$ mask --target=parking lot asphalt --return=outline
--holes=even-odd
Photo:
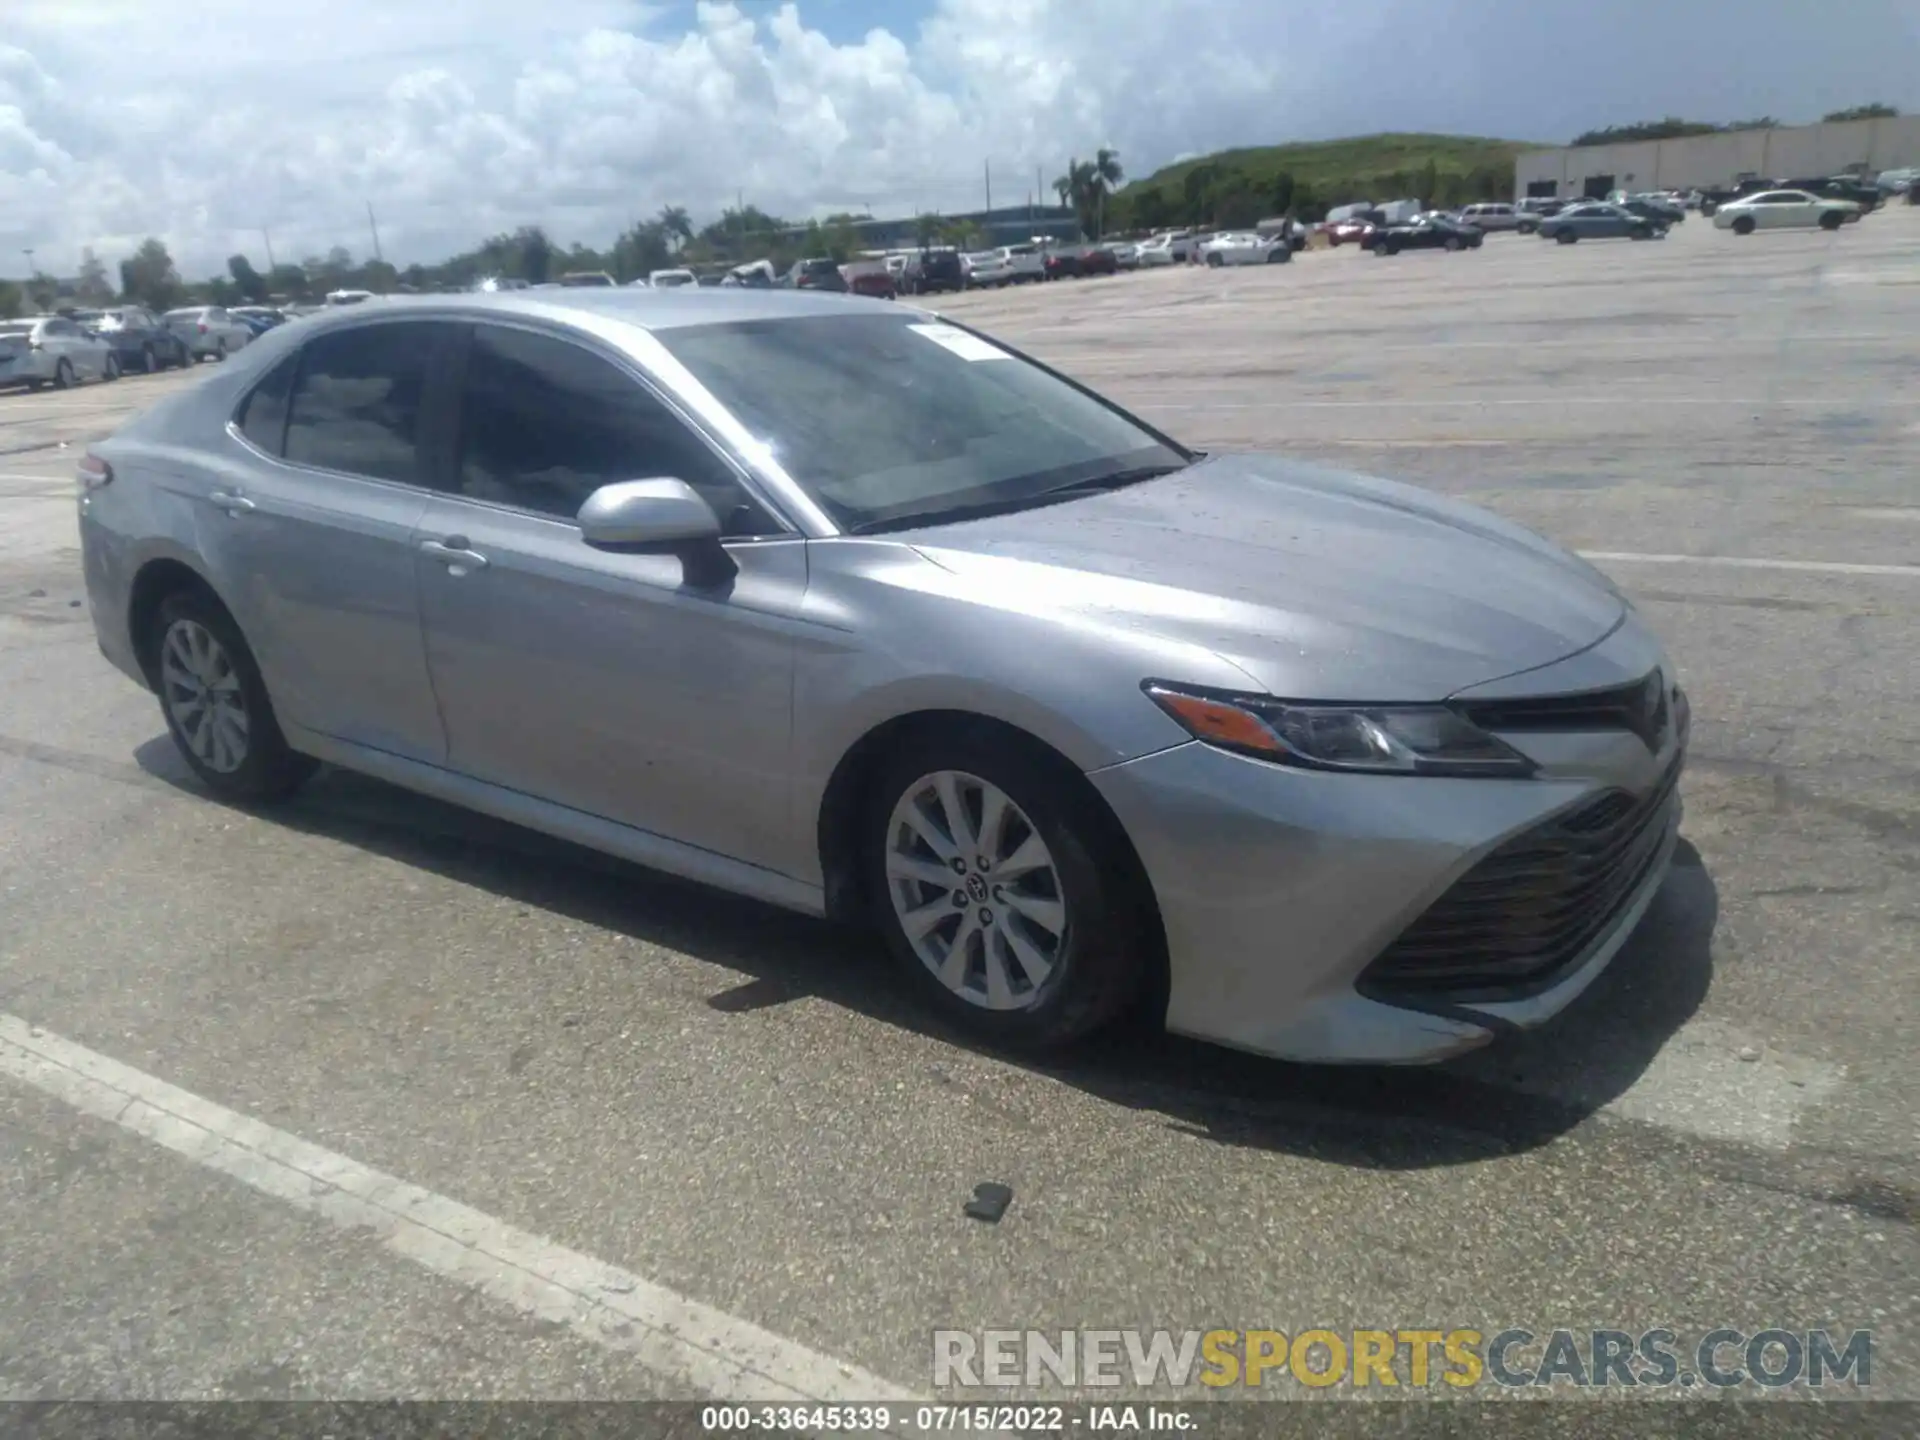
[[[940,302],[1202,447],[1273,449],[1414,480],[1491,507],[1599,558],[1671,644],[1696,711],[1683,847],[1669,883],[1609,974],[1547,1030],[1432,1071],[1305,1070],[1162,1038],[1120,1037],[1047,1067],[980,1054],[922,1020],[864,939],[678,883],[330,771],[284,811],[251,816],[206,800],[172,752],[154,704],[98,658],[80,589],[70,474],[87,439],[194,376],[140,377],[59,394],[0,395],[0,1154],[0,1396],[54,1398],[690,1395],[689,1373],[598,1323],[560,1323],[472,1267],[326,1208],[363,1173],[397,1177],[537,1250],[540,1275],[601,1262],[655,1309],[683,1297],[734,1338],[774,1335],[787,1359],[925,1391],[936,1327],[1473,1328],[1874,1329],[1873,1392],[1920,1400],[1920,1083],[1913,1064],[1920,944],[1920,210],[1890,209],[1840,233],[1735,238],[1693,218],[1663,242],[1556,245],[1502,235],[1472,254],[1311,253],[1284,267],[1154,272]],[[136,1106],[84,1100],[85,1073],[168,1085],[318,1153],[310,1199],[217,1158],[211,1133],[134,1124]],[[1015,1191],[998,1226],[963,1219],[961,1204],[986,1179]]]

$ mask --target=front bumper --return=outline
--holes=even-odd
[[[1526,781],[1349,775],[1272,766],[1194,742],[1096,772],[1091,777],[1131,836],[1155,890],[1168,946],[1170,982],[1166,1024],[1170,1031],[1278,1058],[1307,1062],[1427,1063],[1482,1046],[1506,1030],[1539,1025],[1566,1007],[1597,978],[1631,934],[1663,881],[1679,831],[1679,795],[1659,799],[1658,788],[1684,762],[1685,729],[1674,725],[1656,751],[1628,732],[1504,735],[1541,765],[1540,773]],[[1396,989],[1374,983],[1376,961],[1464,877],[1509,842],[1612,792],[1650,799],[1632,872],[1607,896],[1605,912],[1548,973],[1509,987]],[[1590,652],[1529,676],[1538,694],[1600,688],[1609,658]],[[1616,657],[1631,667],[1648,654],[1642,636],[1615,637]]]

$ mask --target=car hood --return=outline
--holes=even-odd
[[[1596,644],[1622,621],[1626,603],[1600,572],[1540,537],[1478,509],[1413,487],[1264,455],[1213,456],[1171,476],[1106,494],[899,535],[927,559],[971,583],[986,602],[1075,624],[1114,627],[1136,640],[1143,632],[1208,649],[1246,673],[1256,688],[1292,699],[1434,701],[1467,687],[1548,664]]]

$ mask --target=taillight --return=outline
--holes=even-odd
[[[199,333],[204,334],[208,332],[208,326],[204,321],[198,323],[197,328]]]
[[[78,463],[77,480],[80,490],[84,494],[99,490],[112,482],[114,474],[109,462],[89,451]]]

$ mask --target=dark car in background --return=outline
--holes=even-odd
[[[1614,203],[1617,207],[1660,226],[1666,227],[1685,222],[1685,209],[1643,197],[1631,197]]]
[[[1112,250],[1103,246],[1053,246],[1046,250],[1044,260],[1044,277],[1049,280],[1118,274],[1118,261]]]
[[[111,346],[123,373],[152,373],[162,369],[187,366],[192,358],[184,340],[167,328],[154,313],[140,306],[129,305],[75,313],[76,322],[95,332]]]
[[[961,253],[956,249],[927,249],[909,257],[900,277],[899,288],[908,294],[919,295],[944,292],[961,293],[967,289],[967,274]]]
[[[815,258],[798,260],[781,280],[781,287],[834,292],[845,292],[848,288],[838,263],[830,258]]]
[[[267,306],[240,306],[230,308],[230,314],[239,319],[251,329],[256,337],[287,322],[287,316],[277,309]]]
[[[896,298],[898,287],[883,261],[857,261],[840,267],[842,276],[850,293],[873,298],[892,300]]]
[[[1668,227],[1614,204],[1590,202],[1572,206],[1541,222],[1538,232],[1541,238],[1571,245],[1580,239],[1619,238],[1642,240],[1664,237]]]
[[[1437,249],[1452,251],[1482,248],[1486,233],[1478,226],[1445,214],[1427,213],[1402,223],[1376,227],[1362,243],[1377,256],[1393,255],[1408,249]]]

